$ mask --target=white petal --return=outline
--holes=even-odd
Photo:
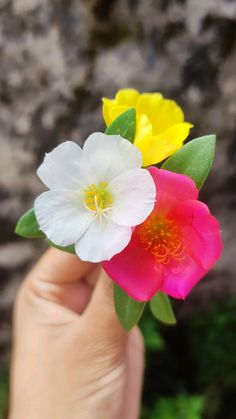
[[[138,148],[118,135],[108,135],[101,133],[94,133],[87,138],[83,150],[91,166],[98,181],[104,181],[108,182],[125,171],[134,168],[140,168],[142,165],[142,155]]]
[[[87,173],[87,165],[84,159],[82,149],[75,143],[70,141],[66,141],[55,148],[49,153],[45,157],[43,162],[38,169],[37,174],[46,186],[51,189],[64,189],[62,188],[71,189],[76,188],[86,183],[90,183]]]
[[[37,220],[42,231],[46,234],[47,238],[56,244],[62,246],[73,244],[79,240],[94,219],[95,215],[84,207],[82,202],[75,205],[70,195],[72,192],[63,190],[60,191],[48,191],[43,193],[35,200],[34,207]]]
[[[128,244],[131,238],[131,229],[128,227],[119,226],[106,219],[102,225],[98,217],[90,226],[75,246],[76,253],[82,260],[94,262],[95,263],[110,259],[110,258],[124,249]]]
[[[155,184],[151,175],[146,169],[135,169],[127,171],[109,183],[108,187],[114,199],[113,206],[110,216],[113,221],[118,224],[128,226],[132,226],[140,224],[146,219],[153,209],[156,195],[156,189]]]

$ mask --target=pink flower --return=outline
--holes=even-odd
[[[222,253],[222,245],[218,222],[211,214],[207,206],[198,200],[198,191],[193,181],[189,177],[152,167],[149,170],[155,182],[157,191],[155,208],[145,222],[135,228],[130,242],[125,249],[110,260],[103,263],[103,267],[110,277],[132,297],[137,300],[142,301],[150,300],[157,291],[162,291],[173,297],[184,299],[201,278],[211,269]]]

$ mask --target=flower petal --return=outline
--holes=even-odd
[[[142,148],[143,143],[146,147],[146,138],[152,137],[152,125],[150,121],[146,115],[142,114],[143,115],[137,115],[136,120],[136,132],[134,141],[134,145],[135,145],[139,148],[140,148],[139,145],[140,143]]]
[[[126,106],[117,105],[115,101],[112,103],[113,102],[107,99],[103,99],[103,116],[107,126],[111,125],[114,120],[123,113],[127,111],[130,108]]]
[[[158,136],[160,143],[160,139],[161,139],[165,140],[167,144],[169,143],[175,145],[176,147],[180,147],[183,145],[183,141],[188,137],[190,130],[194,126],[190,123],[186,122],[182,122],[174,125],[169,128]]]
[[[194,126],[192,124],[185,122],[176,124],[169,128],[169,129],[158,135],[140,136],[140,140],[135,144],[139,147],[143,155],[143,166],[147,167],[147,166],[158,163],[168,157],[174,153],[183,145],[183,141],[188,137],[190,129]]]
[[[185,298],[198,281],[210,270],[220,256],[222,251],[222,245],[219,227],[217,220],[211,215],[207,206],[201,202],[193,200],[180,201],[170,214],[171,218],[174,219],[180,230],[182,241],[185,245],[185,252],[183,260],[173,261],[165,270],[163,286],[163,291],[176,298]]]
[[[102,108],[103,116],[103,117],[107,126],[109,126],[119,115],[123,113],[127,110],[132,107],[135,107],[137,99],[138,99],[139,95],[140,95],[138,91],[134,89],[120,89],[116,94],[115,99],[111,99],[105,98],[102,99],[103,105],[103,110]]]
[[[155,136],[151,135],[143,137],[141,131],[139,134],[139,140],[134,142],[137,146],[141,152],[143,157],[143,166],[146,167],[160,162],[175,152],[178,148],[174,143],[168,142],[160,136]]]
[[[137,101],[137,114],[142,114],[147,115],[152,124],[156,123],[158,116],[160,110],[163,104],[164,100],[164,99],[161,93],[142,93],[139,97]]]
[[[126,89],[121,89],[116,93],[115,98],[116,101],[118,105],[121,105],[129,107],[135,107],[137,101],[140,95],[140,94],[136,89],[128,88]]]
[[[103,263],[103,268],[111,278],[133,298],[140,301],[149,301],[157,291],[161,289],[162,283],[162,268],[158,266],[153,256],[149,252],[145,251],[139,240],[138,236],[135,229],[130,242],[126,248],[122,252],[115,256],[109,261]]]
[[[113,121],[113,119],[111,115],[110,111],[115,105],[116,107],[116,101],[113,99],[102,98],[103,105],[102,108],[102,112],[104,120],[107,126],[109,126]]]
[[[165,131],[173,125],[180,123],[184,121],[184,114],[182,110],[177,104],[175,101],[166,99],[162,102],[162,106],[158,112],[155,123],[153,127],[153,131],[155,134],[159,134]]]
[[[103,261],[108,260],[116,254],[123,250],[126,247],[130,240],[132,232],[131,228],[127,227],[119,226],[106,219],[101,223],[98,217],[90,226],[85,233],[75,245],[75,249],[77,254],[82,260],[86,261],[90,261],[95,263]]]
[[[120,225],[132,226],[140,224],[146,219],[153,209],[156,195],[156,187],[151,175],[146,169],[133,169],[125,172],[110,182],[108,187],[114,199],[113,206],[114,207],[111,213],[111,219],[116,223]]]
[[[134,143],[139,148],[143,155],[143,165],[146,167],[159,162],[176,152],[183,144],[183,142],[187,137],[192,124],[184,121],[184,114],[182,110],[175,101],[166,99],[159,93],[145,93],[141,94],[134,89],[120,89],[117,93],[114,99],[103,99],[103,114],[106,124],[110,125],[118,115],[132,107],[136,108],[137,118],[136,131]]]
[[[49,240],[60,246],[66,246],[72,244],[79,240],[94,219],[94,214],[86,209],[82,203],[74,203],[71,197],[71,191],[59,190],[55,191],[48,191],[43,193],[35,200],[34,207],[37,220],[41,229],[46,235]]]
[[[220,235],[220,231],[218,221],[211,215],[207,206],[199,201],[195,201],[187,200],[187,201],[179,203],[177,207],[173,209],[172,215],[178,224],[181,230],[182,238],[189,250],[190,254],[203,269],[207,272],[213,266],[220,256],[222,251],[222,243]]]
[[[172,297],[179,299],[185,299],[188,294],[201,278],[205,275],[206,271],[189,255],[185,253],[185,258],[181,261],[174,261],[165,269],[164,276],[163,284],[161,290],[166,293]]]
[[[140,151],[132,144],[118,135],[108,135],[101,133],[95,133],[90,135],[85,143],[83,150],[85,154],[86,159],[94,170],[94,176],[97,182],[103,181],[107,183],[127,170],[135,168],[140,168],[142,164],[142,157]]]
[[[194,182],[190,177],[180,174],[175,173],[167,170],[161,169],[154,167],[150,167],[148,170],[151,174],[155,183],[157,191],[156,203],[156,207],[159,208],[163,196],[168,195],[175,199],[179,201],[189,200],[197,200],[198,196],[198,190]]]
[[[71,189],[76,188],[81,186],[81,182],[83,179],[87,179],[88,175],[87,176],[86,162],[84,162],[82,149],[75,143],[70,141],[66,141],[55,148],[49,153],[45,157],[43,162],[38,169],[37,173],[40,178],[47,187],[51,189]]]

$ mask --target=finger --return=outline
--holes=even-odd
[[[136,327],[131,330],[128,336],[127,344],[126,361],[127,380],[124,393],[123,407],[123,411],[120,417],[123,419],[135,419],[139,418],[141,397],[143,380],[144,366],[144,345],[143,338],[139,329]]]
[[[24,296],[29,294],[33,297],[33,301],[37,298],[62,305],[77,313],[81,314],[86,306],[91,296],[92,288],[84,279],[88,274],[92,272],[96,265],[86,262],[81,261],[77,256],[52,248],[44,254],[32,270],[28,275],[22,288]]]
[[[82,314],[87,307],[94,289],[98,280],[101,268],[99,265],[94,265],[89,271],[82,280],[75,283],[64,284],[64,288],[63,297],[64,304],[72,310],[77,312],[78,314]]]
[[[96,328],[98,334],[102,333],[103,339],[107,339],[114,342],[121,339],[121,340],[125,338],[127,334],[121,325],[118,319],[115,311],[113,291],[113,282],[102,269],[100,273],[97,284],[92,295],[89,303],[84,315],[86,319],[89,323],[92,323],[94,328]]]
[[[54,248],[50,248],[44,254],[37,263],[28,276],[29,281],[32,277],[36,277],[42,281],[59,284],[77,281],[83,278],[95,265],[89,262],[85,262],[80,260],[78,256]]]
[[[92,270],[89,271],[85,277],[85,282],[92,288],[90,289],[94,289],[96,285],[101,272],[101,266],[98,264],[94,266]]]

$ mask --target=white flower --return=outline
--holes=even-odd
[[[83,260],[98,262],[109,259],[126,247],[130,240],[133,227],[144,221],[151,212],[154,206],[156,191],[154,182],[149,172],[141,168],[142,162],[141,154],[137,147],[118,135],[109,136],[101,133],[95,133],[90,135],[82,149],[75,143],[68,141],[61,144],[47,155],[36,173],[50,190],[41,194],[35,201],[34,207],[37,220],[41,229],[51,241],[60,246],[75,244],[76,253]]]

